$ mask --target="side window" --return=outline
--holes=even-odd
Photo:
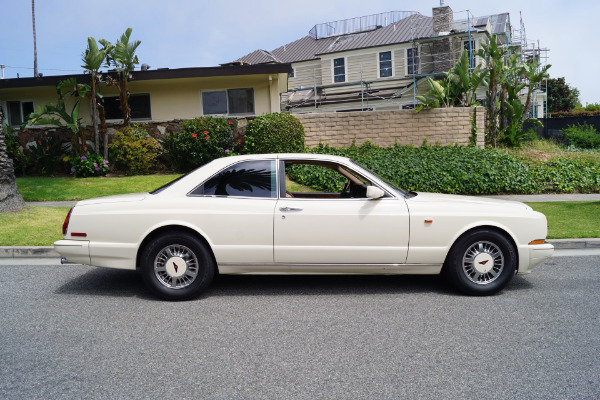
[[[194,195],[217,196],[238,196],[247,197],[276,198],[276,174],[275,161],[265,160],[258,161],[247,161],[239,163],[229,167],[213,176],[202,185],[195,189],[191,194]]]
[[[282,194],[285,188],[285,197],[292,198],[333,199],[362,198],[366,198],[366,188],[370,183],[367,179],[342,166],[332,163],[314,163],[306,162],[296,163],[292,161],[285,162],[285,172],[286,176],[284,189],[282,181]]]

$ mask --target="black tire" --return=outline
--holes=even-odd
[[[179,232],[170,232],[150,240],[143,249],[140,260],[140,268],[144,282],[153,294],[165,300],[177,301],[193,299],[202,293],[212,282],[215,272],[215,262],[207,245],[197,238],[187,233]]]
[[[492,295],[503,289],[510,281],[515,274],[517,263],[517,253],[511,241],[504,235],[496,231],[487,229],[480,229],[466,233],[453,245],[445,263],[443,272],[447,279],[456,289],[465,294],[479,296]]]

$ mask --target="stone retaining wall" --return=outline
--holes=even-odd
[[[305,127],[305,142],[308,147],[313,147],[321,142],[336,147],[348,147],[355,139],[357,146],[369,140],[375,144],[386,147],[395,144],[421,146],[425,138],[429,144],[449,145],[453,144],[468,145],[471,136],[472,126],[471,118],[476,114],[477,138],[477,146],[484,147],[484,125],[485,111],[483,107],[471,108],[457,108],[443,109],[427,109],[415,114],[412,110],[334,113],[295,114]],[[48,127],[31,127],[20,133],[21,146],[33,145],[40,134],[51,134],[66,142],[69,136],[64,128]],[[146,122],[150,135],[157,138],[169,131],[177,131],[182,120],[162,121]],[[87,124],[84,128],[89,147],[93,147],[93,129]],[[238,122],[237,138],[243,135],[248,119],[242,117]],[[107,130],[111,140],[115,131],[122,129],[122,125],[108,123]]]
[[[307,146],[312,147],[320,143],[327,144],[336,147],[345,147],[351,145],[355,139],[357,146],[369,140],[375,144],[386,147],[395,144],[421,146],[425,138],[429,144],[438,143],[442,145],[456,144],[468,145],[471,136],[472,126],[471,118],[476,114],[477,138],[477,146],[484,147],[484,127],[485,111],[483,107],[471,108],[448,108],[426,109],[416,114],[412,110],[338,113],[296,114],[305,128],[305,142]]]

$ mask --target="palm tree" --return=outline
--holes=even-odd
[[[531,101],[532,93],[535,87],[536,87],[545,79],[549,77],[547,70],[551,67],[551,65],[547,65],[539,69],[539,63],[537,59],[533,62],[529,63],[525,63],[523,69],[524,75],[528,82],[528,91],[524,108],[523,119],[527,118],[527,112],[529,108]]]
[[[15,212],[20,211],[27,206],[26,205],[16,186],[12,159],[8,156],[5,141],[3,120],[4,122],[4,116],[2,107],[0,103],[0,213],[5,212]]]
[[[130,73],[139,62],[135,52],[141,41],[137,40],[129,43],[132,28],[128,28],[124,34],[120,38],[114,46],[109,42],[103,39],[99,40],[107,54],[107,64],[113,64],[117,72],[118,77],[116,81],[108,82],[118,86],[120,94],[120,105],[123,117],[124,126],[129,126],[131,119],[131,111],[128,102],[129,98],[128,85],[127,83],[130,77]]]
[[[91,77],[91,100],[92,122],[94,130],[94,140],[95,150],[98,154],[100,149],[99,144],[98,117],[98,105],[97,101],[98,97],[97,87],[98,75],[99,70],[106,57],[106,49],[99,49],[96,40],[92,37],[88,37],[88,46],[86,50],[82,55],[83,68],[90,71]]]
[[[38,77],[37,58],[37,52],[36,37],[35,16],[35,2],[36,1],[32,0],[32,16],[33,34],[34,54],[34,77]]]

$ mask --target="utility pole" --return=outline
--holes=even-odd
[[[37,55],[36,35],[35,18],[35,0],[32,0],[32,18],[33,34],[34,54],[34,77],[38,77]]]

